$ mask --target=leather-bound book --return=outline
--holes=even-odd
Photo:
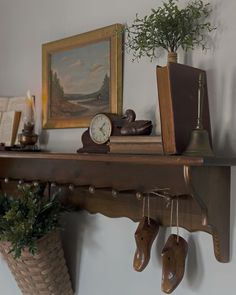
[[[200,73],[202,73],[204,78],[203,107],[203,127],[209,132],[210,144],[211,142],[211,130],[209,110],[207,86],[206,72],[200,69],[185,65],[176,63],[170,63],[164,67],[157,67],[157,81],[159,102],[161,125],[162,138],[164,153],[167,154],[181,154],[186,148],[189,142],[191,131],[196,127],[197,121],[198,99],[198,82]]]

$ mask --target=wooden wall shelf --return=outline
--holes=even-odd
[[[92,213],[100,213],[110,217],[126,217],[138,222],[142,217],[142,200],[137,198],[135,192],[145,193],[154,189],[167,192],[171,196],[179,199],[179,225],[191,232],[196,231],[203,231],[213,235],[214,250],[217,260],[221,262],[229,262],[230,193],[230,166],[236,164],[236,159],[172,156],[132,155],[100,154],[70,154],[48,153],[0,152],[0,176],[2,180],[6,178],[17,180],[51,182],[66,186],[73,184],[75,188],[73,191],[65,190],[68,202],[74,205],[79,209],[84,209]],[[166,206],[166,199],[150,195],[150,217],[160,222],[162,226],[170,226],[170,208]],[[88,189],[91,186],[95,188],[95,193],[91,194]],[[117,195],[112,194],[112,189],[118,191]],[[177,220],[174,215],[172,220]]]

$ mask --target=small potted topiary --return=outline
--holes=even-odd
[[[179,0],[169,0],[163,2],[163,6],[151,10],[151,14],[141,18],[137,15],[132,24],[126,27],[125,29],[127,33],[126,46],[128,50],[132,51],[134,59],[139,59],[144,56],[148,57],[152,60],[157,54],[157,50],[159,47],[168,51],[168,62],[177,62],[177,51],[180,47],[186,51],[200,45],[204,50],[206,47],[208,33],[215,29],[207,19],[211,13],[211,7],[209,3],[204,4],[202,0],[195,0],[188,2],[184,8],[180,8],[177,4]]]
[[[44,195],[44,186],[40,185],[27,184],[23,184],[18,186],[17,196],[11,197],[1,191],[0,198],[0,251],[3,255],[23,294],[68,295],[72,295],[73,293],[64,257],[59,231],[61,214],[64,210],[56,193],[49,197]]]

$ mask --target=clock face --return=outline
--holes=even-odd
[[[89,130],[91,139],[97,144],[103,144],[107,142],[108,141],[112,131],[112,124],[110,119],[104,114],[96,114],[91,121]]]

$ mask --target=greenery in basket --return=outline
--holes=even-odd
[[[37,247],[36,241],[52,231],[60,227],[59,218],[63,210],[62,206],[56,193],[50,197],[45,197],[43,194],[43,190],[40,185],[36,186],[32,184],[24,184],[18,186],[18,197],[10,197],[4,193],[0,193],[0,240],[10,242],[12,251],[15,258],[19,258],[23,249],[28,248],[31,253],[35,254]]]
[[[180,47],[186,51],[200,45],[204,50],[206,47],[207,37],[208,33],[215,29],[207,19],[211,13],[212,9],[209,3],[204,4],[202,0],[190,0],[184,8],[179,8],[177,4],[179,0],[169,0],[163,2],[163,6],[151,10],[151,14],[140,19],[137,14],[131,26],[126,26],[127,38],[126,45],[127,49],[133,52],[134,59],[138,59],[144,56],[147,56],[152,59],[156,56],[156,48],[162,48],[170,52],[176,52]]]

